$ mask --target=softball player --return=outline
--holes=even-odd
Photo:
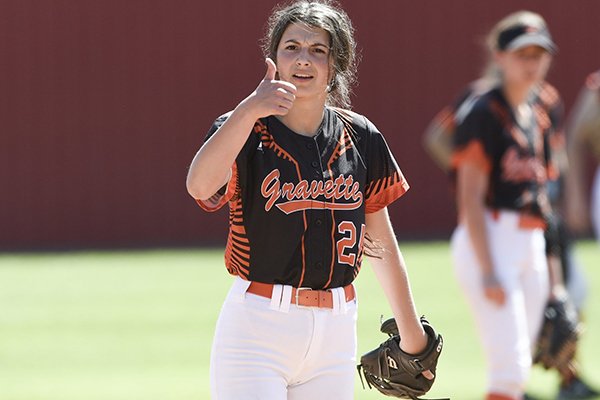
[[[549,295],[549,281],[544,238],[545,218],[552,212],[546,190],[546,182],[552,171],[549,153],[551,124],[547,114],[535,100],[535,91],[543,80],[550,65],[555,46],[543,20],[539,15],[527,12],[512,14],[499,22],[487,37],[493,57],[492,69],[496,71],[493,88],[477,97],[456,129],[452,164],[455,174],[459,223],[452,237],[451,245],[456,275],[473,313],[486,356],[488,379],[486,400],[522,400],[531,364],[532,344],[536,339],[542,320],[542,312]]]
[[[232,111],[218,118],[208,133],[207,139],[192,161],[187,180],[188,191],[203,209],[213,212],[228,203],[230,210],[230,227],[225,256],[227,271],[236,277],[219,316],[211,356],[211,391],[214,399],[353,399],[356,354],[357,294],[352,283],[360,270],[363,255],[373,255],[372,266],[390,304],[401,333],[403,351],[418,353],[427,345],[427,338],[417,317],[402,257],[397,245],[386,207],[406,192],[409,187],[380,132],[365,116],[335,106],[347,107],[349,90],[355,71],[355,45],[352,25],[344,11],[325,2],[301,1],[275,11],[270,18],[265,50],[267,72],[257,88]],[[427,370],[423,375],[433,378]]]
[[[570,226],[574,231],[582,233],[588,230],[590,223],[590,217],[586,186],[586,155],[590,150],[600,165],[600,70],[589,75],[584,86],[580,93],[568,123],[569,139],[568,151],[570,162],[570,168],[567,183],[567,218]],[[600,166],[596,172],[591,193],[591,219],[596,238],[600,241]]]
[[[548,194],[554,210],[550,223],[545,232],[547,258],[550,275],[551,297],[562,298],[567,295],[580,312],[587,293],[587,285],[581,266],[575,258],[572,249],[571,240],[563,219],[558,211],[561,205],[564,189],[564,175],[567,165],[565,157],[566,148],[562,125],[563,113],[563,103],[556,89],[547,82],[543,82],[535,91],[533,100],[548,116],[551,122],[552,132],[550,141],[554,170],[560,171],[560,175],[548,182]],[[424,146],[433,160],[446,172],[451,170],[452,144],[457,124],[464,119],[480,96],[494,87],[494,78],[485,76],[468,86],[453,105],[445,107],[436,115],[427,128],[424,138]],[[599,394],[581,379],[578,364],[573,360],[568,364],[556,369],[561,379],[558,399],[562,400],[590,398]]]

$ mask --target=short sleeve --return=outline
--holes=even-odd
[[[255,149],[258,139],[257,135],[250,134],[248,139],[234,162],[230,168],[230,177],[227,183],[222,187],[210,198],[205,200],[195,199],[198,205],[206,211],[213,212],[218,210],[231,201],[234,201],[240,194],[242,178],[240,177],[246,173],[249,155],[252,153],[249,149]],[[231,112],[218,117],[209,130],[205,138],[204,142],[208,141],[214,134],[225,122],[231,113]],[[256,124],[254,130],[256,131]]]
[[[365,213],[374,213],[384,208],[403,195],[409,189],[409,185],[397,164],[383,136],[371,122],[366,120],[368,133],[367,148],[366,154],[367,180],[365,191]]]
[[[458,169],[460,165],[466,162],[472,163],[486,173],[491,172],[492,164],[491,141],[494,134],[494,126],[495,118],[487,108],[474,106],[470,112],[457,127],[454,139],[454,149],[452,157],[452,164],[453,168]]]

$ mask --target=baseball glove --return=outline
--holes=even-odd
[[[544,314],[542,326],[537,342],[534,357],[534,362],[539,363],[547,369],[564,367],[574,358],[578,340],[582,330],[582,326],[578,318],[578,314],[573,305],[568,299],[556,299],[548,302]]]
[[[421,323],[428,336],[428,343],[425,349],[420,354],[412,355],[404,352],[399,348],[400,339],[397,326],[393,318],[387,320],[381,324],[381,331],[391,336],[377,348],[363,355],[357,368],[362,381],[363,374],[369,388],[375,388],[385,395],[401,398],[417,400],[421,396],[428,392],[434,383],[434,379],[430,380],[423,376],[422,372],[428,370],[435,374],[437,364],[443,345],[442,336],[436,333],[433,328],[425,318],[421,316]]]

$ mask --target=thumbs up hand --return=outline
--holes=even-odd
[[[295,99],[296,87],[292,84],[288,82],[275,79],[277,71],[276,65],[271,58],[266,58],[265,62],[267,69],[264,77],[255,90],[245,99],[241,102],[255,115],[257,119],[271,115],[286,115],[292,106]]]

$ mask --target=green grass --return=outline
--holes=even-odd
[[[0,255],[0,399],[5,400],[181,400],[209,398],[208,368],[213,329],[221,305],[231,281],[223,265],[222,250],[175,250],[157,251]],[[447,243],[402,243],[401,247],[408,264],[413,291],[419,312],[426,315],[445,337],[445,344],[436,383],[427,398],[449,396],[453,399],[479,400],[484,389],[485,375],[482,356],[471,319],[452,273]],[[587,333],[583,339],[580,358],[585,376],[592,382],[600,382],[600,350],[593,337],[600,331],[600,248],[593,242],[582,242],[577,247],[577,253],[587,272],[590,289],[587,305]],[[359,325],[359,355],[373,348],[384,338],[378,331],[380,315],[390,316],[389,308],[367,263],[363,267],[357,283],[360,304]],[[550,399],[556,390],[556,374],[536,368],[531,379],[530,392]],[[363,390],[357,378],[356,399],[383,399],[375,390]]]

